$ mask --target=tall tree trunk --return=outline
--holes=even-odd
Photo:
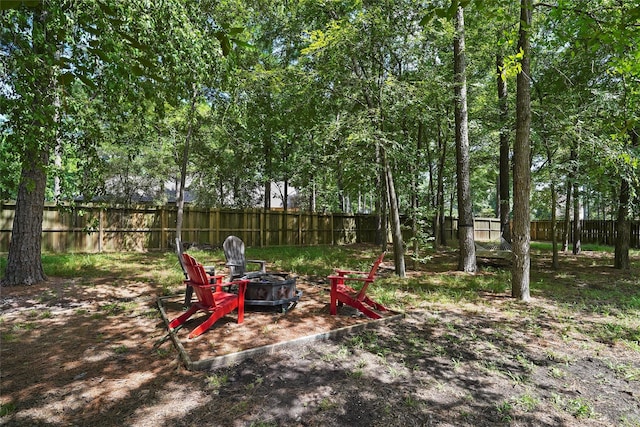
[[[288,196],[289,198],[288,191],[288,179],[285,179],[284,184],[283,204],[283,208],[284,212],[287,212],[288,210]]]
[[[614,253],[614,269],[630,270],[630,265],[629,252],[630,244],[631,226],[629,218],[630,184],[628,179],[623,176],[621,183],[618,208],[616,224],[615,255]],[[631,142],[631,146],[636,148],[639,144],[639,137],[637,128],[629,131]]]
[[[557,232],[557,192],[556,187],[553,180],[552,180],[550,185],[552,210],[551,215],[552,248],[552,269],[556,270],[559,269],[558,239]]]
[[[418,191],[418,171],[420,168],[422,129],[422,125],[419,123],[416,144],[416,155],[411,165],[411,204],[412,226],[413,266],[413,270],[417,269],[417,260],[419,257],[419,238],[422,231],[419,229],[418,212],[419,208]],[[405,140],[409,145],[409,137],[406,125],[404,125],[403,129],[405,136]]]
[[[619,269],[626,270],[630,269],[629,249],[630,245],[630,230],[631,232],[630,222],[628,218],[628,207],[630,198],[629,193],[630,189],[628,180],[623,178],[621,182],[620,192],[616,225],[615,251],[614,256],[614,268]]]
[[[548,144],[548,142],[545,137],[545,143],[548,165],[551,170],[550,188],[551,196],[551,221],[552,243],[552,269],[557,270],[559,267],[558,244],[557,227],[557,189],[555,183],[555,177],[553,153]]]
[[[272,171],[272,146],[270,135],[265,142],[264,147],[265,162],[264,179],[264,210],[269,210],[271,207],[271,179],[270,179]]]
[[[196,102],[198,95],[198,89],[195,83],[193,86],[193,92],[189,111],[187,119],[187,131],[182,156],[180,178],[180,183],[176,203],[177,207],[176,228],[176,238],[182,241],[181,231],[183,222],[184,212],[184,206],[185,192],[187,169],[189,158],[190,144],[193,132],[195,112]]]
[[[309,206],[310,212],[316,212],[316,185],[315,180],[312,180],[312,188],[309,197]]]
[[[386,182],[386,178],[384,175],[384,169],[381,165],[383,163],[380,144],[376,144],[376,165],[379,165],[379,173],[376,174],[376,181],[377,195],[375,203],[377,215],[376,234],[376,244],[380,245],[382,250],[385,251],[387,246],[387,231],[386,200],[386,192],[382,186]]]
[[[458,7],[456,17],[456,32],[454,40],[455,105],[456,139],[458,212],[459,254],[458,269],[465,272],[476,272],[476,265],[474,235],[474,224],[470,188],[470,172],[468,122],[466,75],[464,25],[464,11],[463,7]]]
[[[434,250],[439,250],[441,246],[446,244],[445,221],[444,186],[444,171],[447,153],[447,146],[443,136],[440,118],[438,118],[438,147],[440,155],[437,172],[437,178],[436,211],[437,215],[436,220],[436,225],[434,228],[435,239],[434,240]]]
[[[517,77],[516,116],[516,139],[514,147],[514,185],[512,245],[514,260],[512,270],[512,296],[523,301],[530,301],[530,158],[530,126],[531,122],[530,89],[530,48],[529,35],[532,19],[533,0],[521,0],[521,9],[518,48],[524,53],[521,64],[522,68]]]
[[[577,156],[577,150],[575,144],[572,144],[570,152],[570,157],[569,161],[570,167],[566,185],[566,199],[564,223],[563,240],[562,252],[567,253],[569,246],[569,239],[571,227],[571,213],[572,197],[576,197],[573,194],[573,184],[577,178],[576,173],[576,167],[578,159]]]
[[[573,248],[572,253],[576,255],[581,252],[581,232],[580,209],[580,203],[579,190],[577,182],[574,182],[573,189],[573,199],[574,203],[573,216]]]
[[[499,180],[499,192],[498,205],[501,228],[501,234],[504,239],[511,242],[511,232],[509,224],[510,210],[510,150],[508,120],[508,102],[507,81],[503,78],[501,70],[504,66],[503,56],[499,53],[496,57],[497,79],[497,85],[499,108],[499,119],[501,127],[500,132]]]
[[[48,13],[40,3],[34,9],[32,31],[32,54],[38,56],[42,67],[33,70],[33,90],[34,98],[31,105],[32,121],[31,125],[21,129],[11,137],[20,138],[27,149],[23,152],[21,176],[19,184],[6,269],[0,285],[4,286],[21,285],[30,285],[47,280],[43,269],[41,257],[43,216],[47,177],[47,168],[52,147],[55,142],[57,123],[53,116],[59,116],[55,109],[55,73],[53,67],[47,65],[55,52],[56,44],[53,31],[48,31]]]
[[[33,154],[24,162],[18,192],[6,270],[2,282],[2,286],[17,285],[30,285],[47,280],[42,266],[41,257],[42,228],[46,183],[46,173],[43,165],[48,164],[49,155],[46,149],[34,150]]]
[[[392,225],[392,238],[394,250],[394,254],[395,274],[402,278],[406,277],[406,272],[404,258],[404,245],[401,230],[398,201],[397,200],[392,173],[385,151],[382,149],[383,164],[385,176],[388,199]]]

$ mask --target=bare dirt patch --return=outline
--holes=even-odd
[[[216,425],[223,426],[339,426],[346,425],[381,426],[482,426],[505,425],[557,426],[640,426],[640,352],[616,340],[596,339],[583,331],[612,328],[607,314],[583,309],[579,318],[569,319],[561,303],[540,297],[528,305],[518,304],[502,293],[481,293],[475,303],[425,303],[407,309],[406,318],[333,340],[316,342],[249,359],[229,367],[206,372],[187,372],[170,340],[157,346],[167,331],[155,305],[161,291],[151,278],[124,279],[115,275],[98,280],[53,278],[50,282],[24,288],[1,289],[0,403],[7,415],[0,417],[0,424],[14,426],[158,426]],[[350,315],[330,319],[326,307],[316,307],[322,323],[304,319],[314,309],[304,309],[305,298],[313,291],[328,298],[326,282],[299,277],[305,292],[298,306],[287,314],[267,313],[253,340],[261,344],[285,337],[304,324],[306,333],[334,322],[345,324],[361,320]],[[449,269],[456,262],[451,253],[435,257],[425,271],[410,274],[428,285],[437,274],[456,274]],[[600,284],[583,283],[580,274],[592,264],[588,262],[563,271],[576,286],[605,286],[621,274],[605,269]],[[240,326],[231,319],[215,327],[237,337]],[[220,352],[211,331],[195,342]],[[618,336],[633,336],[638,319],[628,319],[628,331],[614,331]],[[622,278],[637,282],[637,274]]]

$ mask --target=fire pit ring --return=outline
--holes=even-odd
[[[296,289],[296,278],[286,273],[255,273],[244,277],[249,280],[245,295],[245,306],[249,305],[258,306],[281,306],[282,312],[285,312],[294,307],[301,296],[303,292]]]

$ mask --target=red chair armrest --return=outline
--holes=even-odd
[[[354,277],[334,276],[328,276],[328,279],[338,279],[344,281],[355,281],[368,282],[372,282],[376,279],[372,279],[367,277]]]
[[[366,275],[370,274],[367,272],[351,270],[336,269],[335,272],[337,274],[340,276],[348,274],[353,274]]]

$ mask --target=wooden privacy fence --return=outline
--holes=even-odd
[[[478,241],[499,241],[501,236],[500,220],[495,218],[479,218],[474,218],[474,239]],[[451,243],[455,245],[457,244],[458,222],[458,218],[445,217],[444,232],[447,245]]]
[[[275,211],[266,211],[258,209],[234,210],[185,207],[181,240],[216,247],[221,246],[224,239],[231,234],[238,236],[249,246],[306,245],[357,243],[374,243],[376,239],[377,218],[372,215],[350,214],[329,214]],[[174,240],[177,209],[173,206],[139,206],[123,208],[88,205],[78,206],[51,205],[47,204],[44,209],[42,251],[61,252],[142,251],[149,250],[164,250],[171,247]],[[8,252],[15,208],[14,203],[0,203],[0,252]]]
[[[616,222],[612,220],[580,220],[581,229],[580,236],[581,243],[591,243],[611,246],[615,244],[616,228]],[[478,241],[496,241],[500,239],[500,223],[499,219],[493,218],[475,218],[474,223],[475,239]],[[538,241],[552,241],[552,221],[537,220],[531,222],[530,230],[531,236],[531,240]],[[457,218],[446,217],[444,228],[447,242],[455,244],[457,237]],[[640,221],[631,221],[631,226],[630,247],[635,248],[640,248]],[[556,224],[558,241],[562,240],[565,225],[563,221],[558,221]],[[573,242],[573,221],[571,221],[569,231],[569,241]]]
[[[590,243],[606,245],[615,245],[616,231],[616,222],[612,220],[580,220],[580,239],[581,243]],[[531,223],[531,236],[532,240],[547,241],[552,241],[552,221],[535,221]],[[640,221],[631,221],[630,240],[630,248],[640,248]],[[564,222],[559,221],[557,224],[557,238],[560,242],[564,233],[565,226]],[[569,242],[573,242],[573,220],[569,227]]]
[[[237,235],[249,246],[308,245],[322,245],[356,243],[376,243],[378,216],[372,215],[337,213],[329,214],[253,209],[240,210],[186,207],[184,214],[182,236],[183,241],[218,247],[229,234]],[[166,250],[171,247],[174,240],[177,209],[173,206],[108,207],[95,205],[71,206],[47,204],[44,211],[42,247],[44,251],[59,252],[81,252]],[[582,220],[581,242],[613,245],[615,241],[615,221]],[[8,252],[15,209],[15,203],[0,203],[0,252]],[[500,239],[500,224],[497,218],[474,218],[475,240],[480,241],[495,241]],[[551,241],[551,221],[532,221],[531,226],[531,239],[541,241]],[[457,219],[448,217],[445,221],[444,232],[447,244],[457,245]],[[632,221],[630,247],[640,249],[640,221]],[[405,224],[402,232],[406,243],[411,237],[410,224]],[[559,240],[563,234],[564,222],[557,222]]]

